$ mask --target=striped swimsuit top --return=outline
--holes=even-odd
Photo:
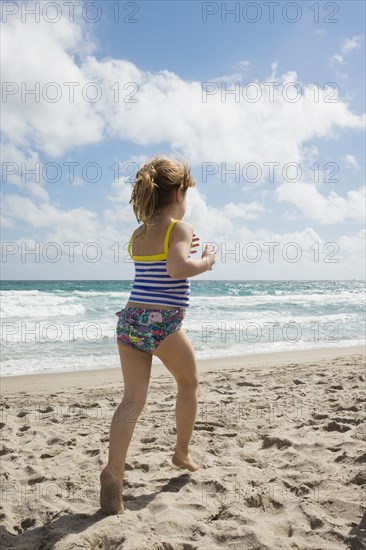
[[[178,220],[172,219],[167,230],[164,241],[164,249],[163,253],[146,256],[140,256],[132,255],[132,242],[135,231],[132,233],[128,246],[128,253],[134,262],[135,270],[135,276],[129,299],[129,300],[143,303],[165,305],[175,307],[189,307],[190,283],[188,279],[175,279],[170,276],[167,271],[166,266],[169,239],[173,226]]]

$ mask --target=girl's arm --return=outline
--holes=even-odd
[[[174,225],[171,235],[168,250],[166,266],[168,274],[175,279],[181,279],[196,276],[208,270],[210,270],[215,261],[215,254],[203,255],[201,259],[197,260],[193,260],[187,257],[190,253],[192,245],[194,232],[193,227],[187,222],[180,221]]]

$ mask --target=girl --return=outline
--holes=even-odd
[[[198,245],[193,228],[189,223],[182,221],[186,211],[186,190],[195,185],[187,162],[160,155],[143,164],[137,173],[130,202],[138,222],[144,223],[131,234],[128,251],[135,264],[135,278],[129,299],[124,309],[116,313],[119,317],[116,328],[118,346],[124,382],[124,392],[122,401],[114,413],[110,430],[108,463],[100,475],[100,506],[104,512],[111,514],[123,511],[122,492],[126,456],[136,422],[145,404],[149,382],[153,355],[158,357],[175,378],[178,390],[175,410],[177,438],[172,463],[177,467],[193,471],[198,468],[189,454],[189,445],[196,417],[198,400],[198,376],[193,346],[181,327],[189,302],[190,284],[188,278],[212,269],[216,259],[215,254],[208,251],[207,245],[199,261],[188,258],[192,249]]]

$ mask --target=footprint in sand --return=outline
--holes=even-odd
[[[53,445],[57,443],[62,443],[62,440],[60,438],[56,437],[49,439],[47,442],[48,445]],[[66,445],[71,444],[68,442],[66,442]]]
[[[286,439],[277,437],[273,437],[266,436],[263,440],[262,445],[262,449],[265,449],[274,446],[281,450],[289,447],[292,446],[292,442]]]
[[[48,412],[53,412],[54,410],[54,408],[50,406],[49,406],[44,409],[37,409],[37,412],[39,412],[43,414],[50,413]]]
[[[14,449],[4,446],[0,451],[0,456],[3,456],[7,454],[15,452],[14,451]]]
[[[311,415],[315,418],[313,419],[319,420],[323,420],[329,417],[329,415],[327,414],[320,414],[314,413]]]
[[[364,471],[360,471],[362,472],[358,472],[355,477],[351,479],[351,483],[361,486],[366,484],[366,472]]]
[[[333,419],[334,421],[346,424],[356,425],[356,426],[363,422],[363,419],[349,418],[339,417],[337,417]]]
[[[246,457],[245,459],[244,457],[244,461],[256,468],[260,469],[264,469],[268,466],[258,461],[255,458],[251,457]]]
[[[348,426],[347,425],[338,423],[338,422],[333,421],[322,427],[324,430],[329,432],[333,431],[337,431],[342,433],[348,431],[352,429]]]
[[[152,443],[156,441],[157,439],[158,438],[153,436],[151,437],[145,437],[140,440],[142,444],[143,443]]]
[[[133,482],[128,481],[130,480],[124,479],[124,483],[123,483],[125,488],[133,489],[142,488],[140,487],[145,487],[146,485],[145,483]]]
[[[366,462],[366,453],[364,453],[358,457],[353,461],[357,463],[362,463]]]
[[[90,456],[96,456],[100,454],[100,449],[93,449],[89,450],[86,450],[85,453],[86,454]]]
[[[25,518],[21,523],[21,529],[24,531],[35,525],[36,521],[36,519],[34,518]]]
[[[335,409],[338,413],[338,411],[343,411],[358,412],[359,410],[359,408],[354,405],[348,406],[350,407],[345,407],[340,405]]]
[[[44,482],[42,481],[47,481],[47,478],[44,476],[36,476],[34,477],[29,479],[27,484],[32,486],[38,483],[38,484]]]
[[[323,527],[324,523],[322,519],[316,516],[308,514],[305,513],[305,515],[309,521],[310,525],[310,528],[313,530],[319,529],[319,528]]]
[[[30,430],[30,426],[28,425],[26,425],[21,427],[20,426],[19,431],[24,432],[28,430],[29,428]]]
[[[144,471],[144,472],[148,472],[149,470],[149,465],[145,463],[140,463],[134,462],[133,467],[133,469],[140,469]]]
[[[244,386],[256,388],[258,387],[262,387],[262,384],[256,384],[251,382],[245,381],[240,381],[242,382],[237,382],[236,385],[240,387]]]
[[[343,462],[348,458],[349,458],[346,452],[347,451],[343,451],[342,455],[337,456],[334,460],[334,462],[338,463],[339,462]]]
[[[143,453],[151,451],[160,451],[165,452],[168,450],[167,447],[159,446],[151,446],[153,447],[147,446],[143,446],[140,448],[140,452]]]
[[[339,447],[331,447],[326,449],[332,452],[337,452],[341,451],[341,448]]]
[[[196,422],[194,428],[196,430],[200,430],[207,431],[211,432],[214,431],[214,426],[208,425],[204,424],[206,423]]]

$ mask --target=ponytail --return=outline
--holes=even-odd
[[[158,201],[157,190],[158,184],[154,181],[157,175],[155,167],[151,166],[144,170],[140,169],[136,175],[135,184],[132,193],[130,203],[132,203],[133,209],[138,222],[142,221],[146,224],[149,225]]]
[[[138,171],[136,175],[131,196],[129,203],[132,204],[133,210],[138,222],[143,222],[146,227],[154,225],[151,221],[154,215],[164,207],[172,202],[174,190],[183,185],[184,193],[188,187],[193,187],[195,184],[190,172],[190,168],[185,161],[176,160],[163,155],[159,155],[144,164]]]

